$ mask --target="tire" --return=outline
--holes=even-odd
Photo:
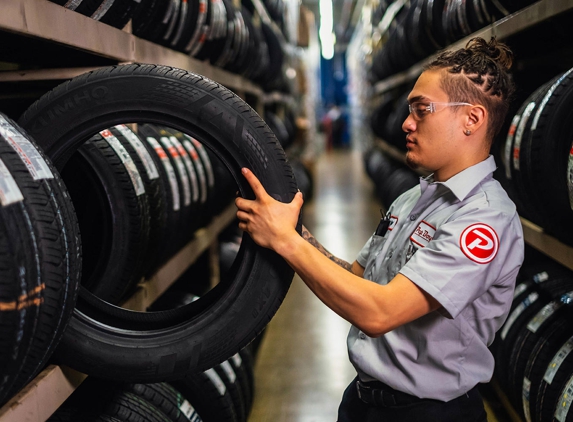
[[[89,297],[84,288],[105,301],[115,304],[137,283],[144,273],[144,258],[147,252],[150,220],[148,200],[142,178],[131,157],[116,137],[108,130],[104,130],[90,138],[70,159],[62,172],[62,177],[67,185],[78,216],[84,251],[82,286],[80,296]]]
[[[517,192],[519,205],[523,216],[538,224],[542,224],[538,209],[532,196],[531,187],[527,183],[529,168],[527,164],[529,158],[528,154],[530,141],[530,129],[534,113],[540,102],[548,86],[545,84],[532,93],[524,102],[518,110],[514,119],[516,123],[514,135],[513,133],[513,125],[510,129],[506,143],[506,158],[511,157],[510,162],[510,173],[513,185]],[[512,154],[507,154],[509,149]]]
[[[539,413],[537,417],[539,421],[555,420],[554,417],[558,406],[561,402],[560,398],[573,374],[573,356],[570,352],[573,344],[573,338],[569,338],[564,342],[548,364],[544,377],[539,388],[536,408]],[[569,414],[567,419],[564,418],[560,420],[570,420],[571,414]]]
[[[169,211],[171,201],[168,191],[169,185],[167,180],[162,179],[162,174],[156,162],[153,158],[154,151],[149,150],[142,139],[126,125],[117,125],[109,129],[125,148],[133,160],[142,178],[149,205],[149,239],[147,251],[144,257],[143,274],[148,277],[170,256],[166,252],[172,244],[170,240],[172,233],[176,232],[175,227],[171,226],[172,220]]]
[[[226,386],[233,403],[236,416],[238,422],[247,422],[247,407],[245,393],[242,388],[242,384],[240,383],[239,376],[232,364],[228,360],[214,367],[214,368],[217,373]]]
[[[173,420],[142,396],[134,392],[129,387],[125,388],[120,384],[111,384],[106,381],[94,378],[90,378],[85,381],[81,387],[81,397],[76,398],[76,403],[79,413],[77,420],[82,420],[79,416],[83,413],[93,414],[98,416],[98,418],[105,415],[116,419],[123,422],[173,422]]]
[[[173,422],[201,422],[201,418],[190,403],[173,387],[166,383],[156,383],[154,384],[129,384],[121,386],[122,390],[131,392],[152,405],[169,418]]]
[[[254,376],[253,358],[250,345],[249,345],[229,359],[239,376],[239,380],[245,401],[246,415],[248,417],[252,408],[255,390],[254,387],[255,383]]]
[[[75,305],[81,273],[81,246],[78,227],[73,206],[59,174],[26,132],[10,119],[0,113],[0,353],[0,405],[17,392],[42,370],[63,335]]]
[[[568,166],[571,148],[571,137],[573,133],[573,68],[550,84],[532,118],[530,140],[527,151],[527,169],[526,181],[530,188],[530,193],[542,220],[543,226],[548,232],[564,242],[572,244],[573,231],[569,223],[573,215],[569,194],[570,189],[573,189],[573,178],[569,173]]]
[[[145,124],[141,124],[137,126],[138,136],[144,140],[144,145],[148,150],[153,160],[160,175],[159,182],[160,180],[162,190],[166,196],[166,206],[168,214],[167,220],[169,237],[168,238],[169,243],[165,248],[163,256],[164,259],[173,255],[185,242],[186,238],[186,233],[182,232],[181,228],[186,224],[187,218],[183,201],[183,187],[180,176],[177,172],[172,158],[165,149],[160,142],[160,136],[158,131],[153,125]]]
[[[567,302],[571,300],[573,292],[569,292],[562,297],[547,304],[525,324],[516,337],[515,342],[508,360],[510,387],[514,408],[525,418],[523,397],[524,385],[524,377],[528,361],[534,348],[540,337],[544,336],[545,332],[554,324],[565,315],[570,317],[573,315]]]
[[[529,416],[529,420],[537,422],[542,422],[539,418],[541,411],[537,404],[538,399],[542,382],[549,365],[552,359],[560,348],[573,334],[573,327],[569,324],[569,320],[562,318],[552,325],[542,337],[536,343],[527,363],[524,378],[522,394],[523,409],[524,415]]]
[[[191,404],[204,422],[236,422],[240,421],[235,410],[232,398],[224,382],[214,369],[212,368],[202,373],[188,375],[182,379],[171,383]]]
[[[188,52],[196,41],[198,39],[201,28],[206,16],[207,8],[207,0],[195,0],[197,1],[186,2],[187,6],[187,15],[183,16],[176,33],[170,41],[170,46],[173,48],[182,52]]]
[[[115,0],[109,1],[104,1],[91,17],[116,28],[122,29],[128,23],[132,16],[134,8],[135,8],[137,3],[133,0]]]
[[[530,319],[547,304],[561,295],[573,289],[573,280],[569,277],[547,279],[541,284],[534,284],[528,291],[524,292],[522,297],[517,297],[512,305],[508,318],[499,333],[499,340],[496,361],[498,367],[499,381],[508,393],[510,399],[513,403],[517,402],[515,390],[511,387],[513,383],[511,369],[509,364],[510,358],[516,343],[517,338],[521,330]],[[521,396],[521,390],[516,394]]]
[[[125,65],[105,68],[77,77],[56,88],[38,100],[21,117],[20,123],[31,132],[60,169],[80,145],[100,130],[122,123],[151,123],[170,127],[183,132],[198,140],[225,164],[242,196],[252,198],[253,194],[241,173],[241,168],[247,166],[255,173],[271,196],[283,202],[290,202],[298,189],[283,151],[272,133],[256,113],[236,95],[212,81],[197,75],[169,67],[148,65]],[[246,235],[241,244],[240,257],[231,274],[200,300],[168,312],[147,313],[126,311],[103,302],[89,304],[80,298],[57,353],[60,361],[82,372],[112,379],[131,382],[158,382],[176,379],[184,374],[206,370],[229,358],[257,336],[277,310],[288,290],[294,273],[284,260],[271,251],[256,246]]]

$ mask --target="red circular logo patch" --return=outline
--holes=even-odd
[[[460,239],[460,246],[465,255],[473,261],[482,264],[488,263],[493,260],[493,259],[497,253],[499,245],[499,239],[494,229],[487,225],[482,223],[479,223],[468,226],[462,233]]]

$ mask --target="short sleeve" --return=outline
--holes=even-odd
[[[517,214],[509,215],[489,208],[475,210],[445,223],[438,228],[433,238],[426,247],[419,249],[400,271],[405,276],[437,300],[453,319],[468,305],[483,294],[494,284],[507,284],[508,288],[513,286],[518,271],[523,261],[524,246],[522,228]]]
[[[373,236],[371,236],[361,250],[358,255],[356,259],[357,262],[364,268],[365,268],[368,260],[369,251]]]

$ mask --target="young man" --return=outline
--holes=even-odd
[[[239,227],[251,235],[255,242],[280,254],[324,303],[353,325],[348,336],[349,356],[359,375],[345,391],[339,411],[339,422],[400,421],[485,421],[487,417],[476,385],[490,380],[494,367],[493,357],[488,348],[509,313],[516,276],[523,259],[523,234],[515,206],[492,175],[496,165],[489,151],[493,139],[503,123],[513,88],[508,72],[513,57],[507,47],[493,39],[489,43],[478,37],[456,52],[442,52],[422,73],[408,97],[411,113],[402,126],[406,133],[407,161],[411,167],[429,170],[432,174],[396,200],[352,265],[332,257],[305,229],[302,237],[294,230],[303,200],[299,192],[290,204],[279,203],[269,196],[251,171],[242,170],[257,198],[252,201],[237,197]]]

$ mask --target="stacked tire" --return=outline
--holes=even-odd
[[[489,0],[470,0],[466,1],[446,0],[414,0],[402,4],[397,11],[395,7],[390,8],[390,2],[380,2],[376,16],[384,16],[386,12],[393,13],[391,22],[387,28],[383,28],[385,41],[381,48],[375,54],[372,61],[371,78],[373,82],[383,79],[406,69],[440,49],[512,13],[533,3],[533,1]]]
[[[496,376],[514,408],[525,421],[571,420],[573,413],[569,411],[571,405],[570,390],[573,385],[573,358],[570,354],[573,343],[573,328],[570,323],[573,313],[573,272],[547,259],[536,261],[526,261],[518,278],[514,299],[508,319],[500,331],[492,347],[496,357]]]
[[[383,205],[387,208],[402,194],[419,183],[419,177],[411,170],[404,165],[396,162],[386,156],[380,148],[374,147],[364,153],[364,163],[366,172],[374,184],[374,188],[376,195]]]
[[[573,127],[571,107],[573,100],[573,68],[544,84],[529,96],[513,117],[501,150],[505,171],[505,177],[510,187],[509,191],[517,205],[520,213],[542,227],[548,233],[568,244],[573,244],[572,238],[573,234],[570,223],[573,212],[573,160],[571,155]]]
[[[77,223],[72,203],[59,174],[37,145],[22,128],[0,113],[0,356],[0,405],[16,393],[43,369],[63,334],[73,311],[81,273],[81,248]]]
[[[269,193],[281,201],[290,202],[297,191],[294,175],[276,138],[259,116],[235,94],[208,79],[176,69],[149,65],[130,65],[101,69],[76,78],[54,89],[32,105],[20,119],[20,127],[2,115],[0,121],[0,290],[2,350],[0,400],[5,401],[42,369],[52,354],[52,362],[64,364],[89,375],[116,382],[138,384],[182,381],[212,369],[223,379],[232,380],[230,368],[235,371],[234,387],[229,384],[238,420],[244,420],[252,400],[252,377],[240,365],[249,359],[244,349],[264,328],[287,293],[294,273],[278,255],[255,245],[248,236],[243,237],[236,259],[218,285],[199,299],[165,309],[136,312],[120,307],[139,279],[153,273],[161,263],[192,238],[194,232],[231,203],[237,191],[246,198],[254,196],[240,169],[247,166],[257,175]],[[86,270],[81,274],[80,237],[86,251],[84,262]],[[114,420],[117,416],[107,414],[96,420]],[[237,382],[251,387],[239,393]],[[124,400],[114,406],[124,407]]]
[[[50,0],[69,9],[118,28],[123,28],[131,19],[133,35],[181,52],[202,61],[208,61],[213,65],[241,75],[259,84],[267,91],[289,89],[285,81],[283,65],[285,60],[285,53],[277,27],[282,27],[283,15],[283,2],[276,0],[266,3],[279,26],[270,25],[252,17],[254,6],[248,1],[247,6],[236,8],[231,0],[100,0],[82,0],[76,1]]]
[[[52,422],[98,421],[110,420],[156,422],[246,422],[251,408],[254,390],[252,367],[250,352],[247,348],[220,364],[202,373],[188,375],[179,380],[169,383],[120,383],[90,376],[48,420]]]

